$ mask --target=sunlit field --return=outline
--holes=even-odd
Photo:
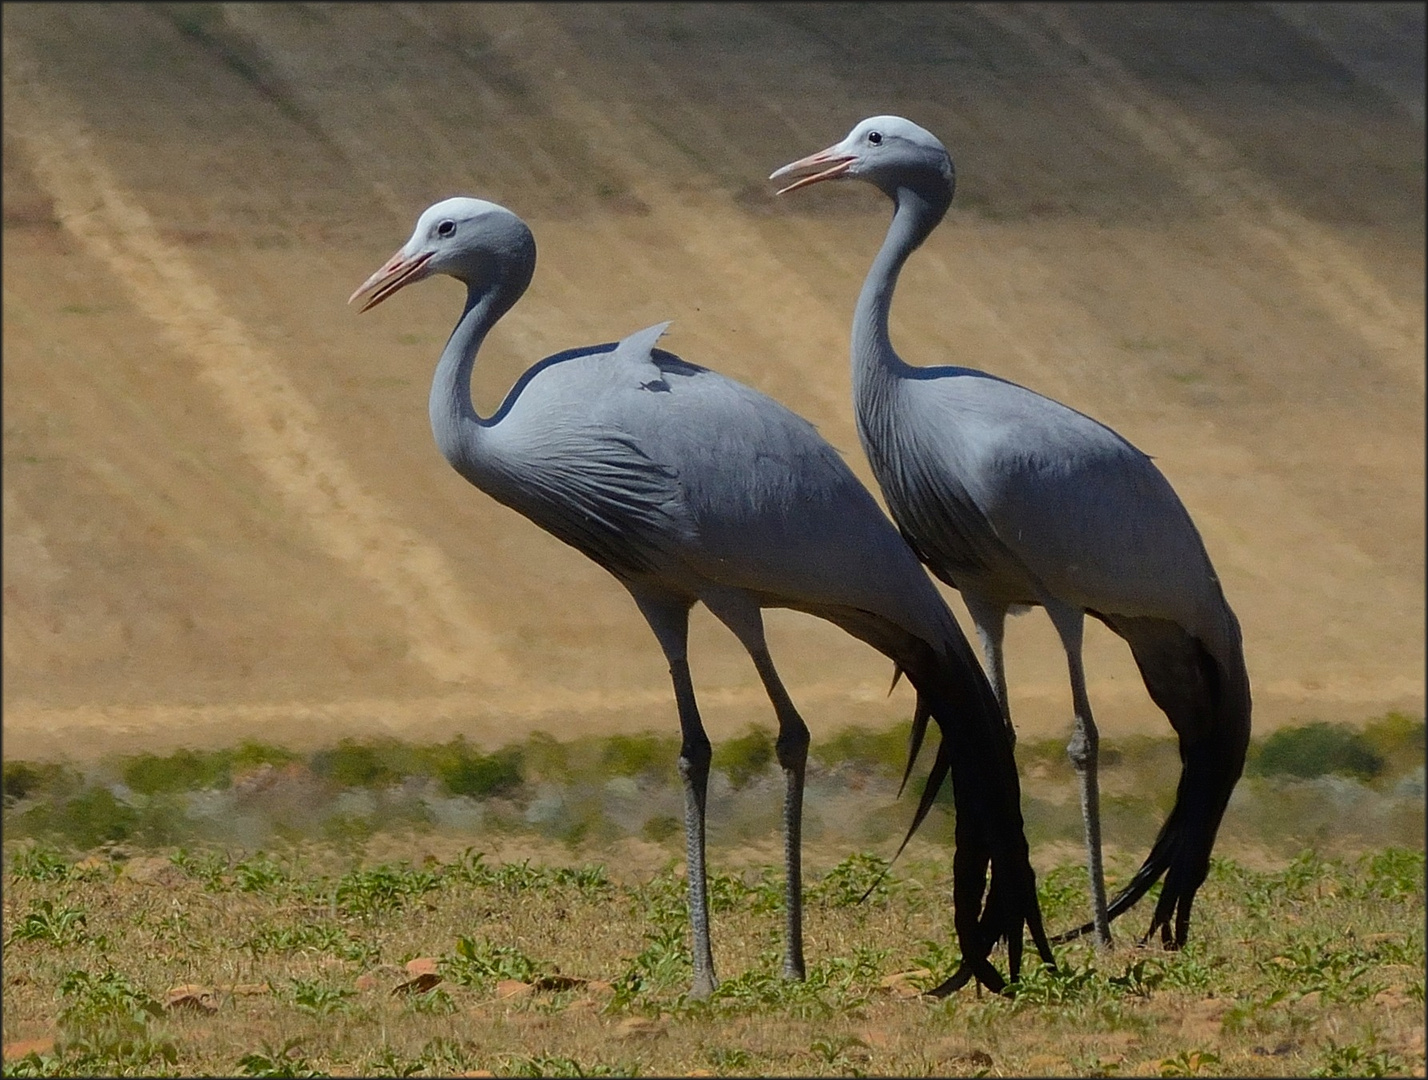
[[[1197,901],[1190,946],[1177,954],[1135,944],[1150,915],[1147,901],[1116,924],[1117,947],[1102,954],[1083,941],[1058,947],[1056,973],[1032,966],[1009,997],[963,991],[942,1002],[922,995],[957,966],[949,900],[951,805],[939,806],[920,835],[864,901],[895,848],[912,806],[894,798],[904,736],[850,730],[819,747],[808,795],[807,982],[780,979],[782,908],[777,823],[780,784],[767,737],[755,731],[718,749],[710,809],[713,935],[721,987],[708,1003],[685,998],[691,974],[673,741],[656,736],[561,743],[541,736],[487,755],[463,744],[343,743],[307,756],[249,743],[229,750],[120,758],[88,770],[31,762],[5,763],[4,1030],[7,1075],[1242,1075],[1421,1075],[1424,1067],[1423,722],[1392,714],[1360,730],[1324,724],[1285,729],[1257,744],[1226,821],[1213,870]],[[1053,933],[1083,919],[1088,907],[1072,778],[1058,745],[1018,747],[1044,916]],[[1171,741],[1147,739],[1107,747],[1105,781],[1111,886],[1133,872],[1169,802],[1179,764]]]

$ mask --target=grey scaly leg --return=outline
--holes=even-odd
[[[976,598],[969,598],[964,592],[963,597],[974,623],[982,649],[987,674],[997,699],[1010,740],[1015,746],[1016,734],[1011,719],[1005,672],[1003,647],[1006,607]]]
[[[805,970],[802,936],[801,837],[804,786],[810,734],[779,678],[766,645],[760,609],[756,602],[742,594],[734,593],[727,596],[705,597],[706,606],[731,629],[748,651],[774,708],[779,724],[776,752],[785,777],[784,834],[786,907],[784,977],[803,981]]]
[[[709,924],[705,848],[707,785],[712,754],[711,747],[695,709],[687,663],[678,669],[672,662],[671,673],[676,683],[676,698],[687,698],[688,708],[681,701],[680,716],[684,736],[678,765],[684,789],[687,872],[689,884],[689,902],[693,941],[692,959],[694,975],[690,998],[707,999],[719,985],[714,970]],[[687,689],[682,692],[678,687],[682,681]]]
[[[1087,696],[1082,659],[1084,616],[1079,610],[1048,604],[1047,610],[1059,633],[1067,655],[1075,715],[1073,733],[1067,749],[1069,759],[1078,775],[1086,845],[1088,874],[1092,897],[1092,917],[1098,946],[1108,947],[1112,944],[1103,871],[1098,782],[1098,733]]]
[[[689,997],[698,1000],[707,999],[718,986],[712,956],[706,874],[705,827],[708,779],[712,750],[697,709],[687,658],[688,602],[633,594],[668,658],[683,740],[678,765],[684,791],[687,870],[692,941],[693,981]]]
[[[779,722],[779,733],[776,743],[776,753],[785,776],[784,839],[786,878],[786,947],[783,973],[786,978],[802,980],[806,977],[802,941],[801,832],[806,763],[810,738],[808,728],[795,709],[776,674],[768,654],[764,651],[752,655],[776,711]]]

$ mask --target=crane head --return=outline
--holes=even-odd
[[[447,274],[475,288],[484,288],[503,278],[528,281],[535,262],[535,246],[529,229],[519,217],[500,205],[479,199],[458,197],[440,201],[423,212],[409,241],[353,293],[348,302],[363,301],[359,311],[366,312],[406,286],[439,273]]]
[[[865,179],[890,194],[900,185],[923,186],[929,183],[952,184],[953,172],[951,158],[942,143],[927,130],[903,118],[895,116],[876,116],[864,120],[855,126],[843,140],[823,150],[777,169],[768,179],[797,178],[777,192],[782,194],[823,181],[844,178]]]

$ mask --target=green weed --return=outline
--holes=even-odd
[[[566,743],[540,733],[489,754],[459,739],[427,747],[389,739],[344,741],[306,756],[306,768],[254,778],[252,770],[304,762],[301,755],[250,741],[228,749],[133,755],[107,762],[88,775],[59,764],[5,762],[5,825],[12,835],[36,837],[59,847],[87,850],[104,843],[180,845],[196,835],[215,837],[231,830],[296,840],[317,835],[356,853],[379,833],[438,829],[470,812],[443,805],[449,796],[486,801],[508,796],[475,819],[484,830],[524,829],[579,845],[614,840],[622,827],[604,813],[602,785],[612,777],[640,777],[643,790],[663,800],[676,784],[677,738],[656,734],[579,738]],[[1252,815],[1253,826],[1266,840],[1299,829],[1302,843],[1321,847],[1337,837],[1377,828],[1379,837],[1408,846],[1423,822],[1421,798],[1414,801],[1414,773],[1423,770],[1423,722],[1392,713],[1358,731],[1340,723],[1281,730],[1254,744],[1241,809],[1231,808],[1230,828],[1236,813]],[[1142,846],[1173,798],[1179,761],[1173,738],[1133,737],[1102,745],[1102,761],[1115,785],[1102,799],[1112,830],[1129,846]],[[1039,791],[1071,781],[1060,739],[1019,745],[1017,757],[1026,775],[1026,823],[1031,841],[1079,838],[1080,822],[1060,801],[1042,798]],[[812,747],[822,768],[852,768],[889,795],[906,757],[904,726],[876,732],[850,728]],[[715,748],[715,763],[738,795],[773,766],[774,756],[770,733],[754,728]],[[839,826],[859,843],[875,841],[894,827],[889,807]],[[678,837],[678,816],[656,811],[629,826],[658,843]],[[1333,814],[1320,789],[1301,782],[1328,773],[1346,778],[1334,794],[1347,811]],[[940,808],[920,834],[927,841],[950,844],[952,816]],[[536,782],[557,810],[522,822]],[[339,801],[352,791],[373,792],[361,810]],[[296,790],[325,804],[294,808],[288,795]],[[246,782],[224,800],[194,798],[198,792],[231,792],[240,775]],[[778,823],[762,810],[751,820]],[[123,777],[124,786],[109,787],[112,777]],[[311,778],[326,781],[314,794]]]
[[[261,851],[253,856],[234,865],[231,870],[235,886],[240,891],[250,893],[274,893],[287,884],[289,877],[282,865]]]
[[[24,1010],[6,1024],[59,1026],[61,1047],[7,1063],[6,1072],[27,1075],[212,1073],[231,1068],[244,1049],[215,1033],[248,1030],[283,1046],[281,1025],[304,1024],[304,1045],[246,1055],[236,1070],[253,1075],[309,1075],[333,1061],[368,1075],[447,1075],[479,1069],[513,1072],[689,1071],[842,1073],[939,1071],[951,1059],[960,1071],[1036,1071],[1035,1055],[1055,1054],[1080,1074],[1113,1072],[1112,1032],[1135,1039],[1137,1070],[1178,1075],[1259,1072],[1279,1053],[1293,1069],[1368,1073],[1417,1068],[1418,1058],[1403,1062],[1422,997],[1422,893],[1412,890],[1418,859],[1388,849],[1350,863],[1306,853],[1279,872],[1251,874],[1223,858],[1202,898],[1197,933],[1179,953],[1136,950],[1112,966],[1089,946],[1058,949],[1061,970],[1047,973],[1028,955],[1012,998],[961,992],[941,1004],[898,1001],[899,987],[880,987],[882,973],[925,966],[929,984],[956,970],[959,959],[947,904],[924,902],[946,889],[946,863],[917,864],[918,879],[894,879],[880,905],[849,904],[887,864],[870,855],[847,858],[818,879],[806,981],[784,980],[778,920],[766,916],[782,904],[781,870],[763,867],[754,885],[738,874],[709,876],[722,983],[709,1002],[689,1002],[687,884],[672,866],[639,883],[613,883],[601,866],[559,867],[522,861],[499,864],[470,849],[448,862],[360,864],[324,877],[307,864],[347,866],[341,852],[296,849],[280,856],[174,856],[190,876],[171,885],[172,900],[147,887],[107,888],[71,870],[55,881],[7,877],[23,891],[7,915],[6,934],[39,941],[63,934],[59,912],[83,910],[97,927],[93,897],[104,896],[106,946],[122,968],[70,972],[55,1004],[45,1004],[57,953],[25,946],[6,951],[6,1007]],[[445,984],[421,994],[359,996],[321,960],[330,956],[365,970],[381,957],[424,955],[445,936],[455,943],[437,964]],[[202,979],[281,988],[223,996],[223,1025],[168,1016],[185,1041],[166,1042],[157,1004],[142,987],[184,981],[229,954],[236,960]],[[621,1013],[660,1018],[659,1038],[641,1039],[635,1060],[614,1064],[588,1041],[593,1030],[624,1041],[615,1018]],[[1185,1003],[1214,996],[1229,1005],[1212,1049],[1174,1041]],[[554,929],[560,965],[592,980],[620,971],[595,1029],[585,1005],[601,1006],[601,990],[539,988],[560,969],[535,951]],[[1000,1040],[995,1070],[978,1059],[922,1049],[957,1037]],[[537,985],[536,994],[491,1010],[495,984],[506,978]],[[1252,915],[1239,890],[1244,881],[1268,891],[1264,916]],[[504,915],[481,936],[458,936],[471,920],[498,908]],[[870,1029],[889,1031],[888,1046],[862,1047],[864,1017]],[[1046,883],[1077,879],[1081,868],[1068,865],[1039,876]],[[351,922],[363,907],[373,913],[415,911],[410,917]],[[613,930],[623,943],[602,953],[590,947]],[[540,1021],[537,1045],[523,1029],[527,1019]],[[237,888],[239,865],[251,879],[252,892]],[[224,886],[217,898],[204,883],[211,877]],[[1323,1031],[1339,1042],[1315,1049]],[[50,860],[32,857],[39,877]]]
[[[752,1067],[754,1060],[753,1055],[746,1050],[735,1048],[726,1048],[721,1047],[708,1050],[707,1059],[711,1065],[717,1069],[724,1071],[747,1069]]]
[[[1058,923],[1068,916],[1082,913],[1088,907],[1088,891],[1086,887],[1086,874],[1083,868],[1063,864],[1038,877],[1037,890],[1044,922],[1048,924]]]
[[[426,1067],[421,1061],[404,1060],[389,1046],[384,1045],[381,1051],[373,1061],[370,1069],[366,1070],[365,1075],[388,1077],[408,1077],[424,1072]]]
[[[1356,947],[1336,948],[1324,935],[1316,935],[1313,939],[1296,941],[1259,964],[1260,970],[1270,977],[1272,983],[1287,991],[1292,1000],[1317,992],[1327,1001],[1346,1002],[1360,1002],[1371,998],[1385,987],[1381,982],[1368,977],[1377,966],[1369,955]]]
[[[229,859],[219,852],[208,852],[193,854],[181,848],[170,855],[170,862],[190,877],[203,882],[208,891],[221,892],[228,890],[229,883],[226,879],[229,869]]]
[[[63,977],[59,986],[60,996],[67,1001],[59,1013],[60,1023],[67,1028],[82,1031],[98,1030],[130,1035],[143,1031],[150,1020],[162,1015],[162,1005],[120,972],[110,969],[95,976],[82,969],[73,969]]]
[[[836,865],[818,882],[806,890],[806,898],[834,907],[854,906],[864,902],[865,897],[869,903],[885,903],[896,883],[885,875],[890,866],[888,861],[870,853],[855,853]]]
[[[348,787],[384,787],[400,781],[401,774],[389,761],[396,744],[383,743],[380,747],[362,744],[350,739],[342,739],[335,748],[318,752],[311,757],[310,766],[313,773],[339,786]]]
[[[437,1016],[455,1013],[459,1007],[446,991],[438,987],[428,991],[411,995],[408,999],[408,1007],[417,1014]]]
[[[338,909],[348,915],[367,917],[382,913],[402,910],[409,902],[439,887],[440,880],[437,874],[405,864],[391,864],[363,870],[354,870],[344,875],[336,885],[335,896]]]
[[[641,995],[682,983],[689,978],[692,971],[692,960],[689,948],[687,929],[682,921],[676,923],[668,921],[645,934],[645,948],[633,958],[628,959],[626,970],[613,981],[614,993],[610,1007],[612,1011],[619,1011],[633,1007]]]
[[[930,939],[921,939],[914,944],[910,963],[911,967],[925,969],[933,974],[928,978],[914,981],[924,990],[930,989],[958,967],[961,961],[960,949],[950,941],[941,941]]]
[[[1148,959],[1144,969],[1154,987],[1197,993],[1207,990],[1214,984],[1216,971],[1226,963],[1223,956],[1207,956],[1201,942],[1192,938],[1186,946],[1172,954]]]
[[[486,990],[500,980],[531,981],[550,966],[534,960],[514,946],[496,944],[461,936],[456,941],[454,955],[441,957],[439,968],[444,978],[457,985],[472,986]]]
[[[868,1044],[856,1036],[850,1035],[817,1037],[810,1044],[810,1051],[826,1065],[837,1069],[841,1075],[856,1076],[867,1075],[863,1067],[869,1059]]]
[[[1371,1051],[1354,1044],[1340,1046],[1331,1039],[1318,1065],[1308,1073],[1309,1077],[1378,1077],[1406,1075],[1409,1071],[1405,1063],[1395,1055],[1383,1050]]]
[[[292,1001],[296,1006],[315,1015],[324,1016],[344,1011],[349,1007],[348,1000],[356,995],[354,990],[326,985],[311,980],[293,979],[291,989]]]
[[[70,876],[71,864],[56,851],[40,846],[18,848],[11,859],[9,869],[12,877],[20,880],[62,882]]]
[[[435,1037],[425,1044],[415,1060],[429,1076],[458,1075],[471,1071],[476,1065],[480,1052],[478,1046],[443,1037]]]
[[[1388,900],[1399,900],[1425,894],[1425,854],[1421,851],[1412,851],[1401,848],[1390,848],[1362,856],[1359,861],[1359,869],[1365,880],[1356,892],[1367,897]]]
[[[1220,1060],[1218,1054],[1212,1051],[1195,1049],[1180,1051],[1172,1057],[1164,1059],[1160,1064],[1159,1074],[1163,1077],[1197,1076],[1204,1075],[1207,1068],[1218,1065]]]
[[[353,937],[343,928],[327,924],[306,923],[294,926],[267,926],[258,930],[241,945],[256,958],[267,953],[311,953],[332,955],[348,962],[361,963],[374,960],[376,951],[373,947]]]
[[[36,941],[61,947],[85,941],[87,916],[82,909],[67,907],[56,908],[50,899],[41,899],[18,923],[11,936],[11,941]]]
[[[1061,1006],[1072,1004],[1094,1004],[1114,991],[1092,965],[1073,966],[1064,962],[1055,970],[1049,970],[1038,964],[1028,968],[1010,989],[1015,1008]]]
[[[313,1068],[301,1051],[301,1039],[288,1039],[280,1048],[275,1048],[264,1040],[261,1051],[251,1052],[239,1058],[236,1064],[242,1075],[252,1077],[293,1078],[306,1078],[326,1075]]]
[[[56,1054],[43,1055],[33,1052],[18,1061],[5,1063],[5,1076],[38,1077],[110,1076],[168,1077],[181,1075],[175,1067],[178,1060],[178,1049],[173,1040],[111,1033],[77,1037],[63,1043]]]
[[[505,1073],[512,1076],[527,1077],[561,1077],[636,1076],[640,1075],[638,1068],[628,1064],[613,1066],[601,1064],[585,1067],[575,1058],[556,1055],[541,1054],[537,1055],[516,1055],[506,1057]]]
[[[800,982],[787,979],[775,970],[777,953],[762,956],[762,963],[720,983],[706,1005],[720,1015],[758,1014],[772,1009],[801,1020],[827,1019],[837,1012],[837,1006],[823,996],[828,985],[827,978],[816,978]]]
[[[1363,741],[1384,760],[1387,773],[1408,773],[1425,764],[1425,720],[1411,718],[1401,713],[1391,712],[1366,724],[1362,732]]]

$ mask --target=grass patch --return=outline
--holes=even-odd
[[[684,882],[675,862],[646,874],[612,875],[605,862],[498,862],[478,850],[431,858],[414,839],[407,858],[371,861],[313,842],[272,853],[168,852],[168,876],[140,877],[121,859],[77,858],[27,844],[7,847],[3,1022],[7,1044],[48,1033],[54,1044],[6,1061],[6,1075],[446,1075],[483,1070],[499,1075],[679,1075],[711,1070],[726,1075],[1402,1075],[1423,1064],[1423,852],[1380,847],[1349,859],[1304,852],[1275,870],[1218,857],[1198,900],[1191,942],[1180,953],[1130,947],[1126,923],[1111,953],[1079,941],[1059,949],[1057,972],[1032,965],[1008,998],[963,991],[942,1002],[915,996],[955,968],[947,857],[907,860],[882,878],[869,903],[855,902],[887,864],[874,853],[857,852],[831,864],[815,853],[807,879],[808,978],[795,984],[780,977],[781,881],[774,866],[710,875],[715,950],[722,983],[709,1002],[686,998],[691,973]],[[1053,864],[1038,875],[1053,929],[1086,904],[1080,866]]]
[[[805,799],[807,980],[781,978],[782,873],[776,862],[783,791],[770,730],[755,728],[716,747],[709,810],[709,893],[720,988],[709,1002],[692,1002],[677,739],[663,734],[559,741],[541,734],[489,753],[458,739],[440,744],[348,740],[306,755],[259,744],[122,757],[85,768],[46,762],[5,762],[4,1041],[50,1036],[54,1045],[7,1061],[6,1075],[554,1075],[774,1074],[1399,1075],[1421,1066],[1424,992],[1423,722],[1394,713],[1360,727],[1309,723],[1259,739],[1229,808],[1187,948],[1176,954],[1128,946],[1148,921],[1153,894],[1116,926],[1120,947],[1104,954],[1082,941],[1061,948],[1056,973],[1031,966],[1013,997],[960,994],[943,1003],[915,998],[958,966],[948,898],[953,808],[940,802],[902,862],[887,868],[912,801],[894,799],[906,749],[905,730],[843,732],[814,744]],[[1044,915],[1052,932],[1083,920],[1088,906],[1073,778],[1061,739],[1019,744],[1025,814]],[[1170,737],[1104,741],[1101,779],[1111,888],[1133,872],[1173,800],[1180,759]]]

